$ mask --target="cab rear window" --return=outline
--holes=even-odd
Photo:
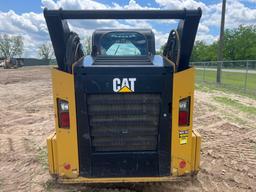
[[[141,34],[136,32],[111,32],[106,34],[101,38],[100,45],[100,54],[102,55],[117,56],[126,56],[147,55],[148,53],[148,48],[147,41],[144,35]]]

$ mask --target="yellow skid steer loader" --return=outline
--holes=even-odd
[[[44,10],[44,14],[55,53],[58,67],[52,69],[52,81],[55,116],[55,132],[47,138],[49,169],[50,173],[58,178],[59,182],[68,183],[113,183],[136,182],[157,182],[170,181],[179,176],[194,174],[199,171],[201,136],[193,129],[194,89],[195,69],[188,65],[202,12],[200,8],[196,10],[60,10]],[[92,36],[92,50],[90,55],[84,56],[82,45],[77,34],[69,30],[68,19],[180,19],[177,29],[171,30],[162,55],[157,55],[155,49],[155,38],[152,29],[96,29]]]

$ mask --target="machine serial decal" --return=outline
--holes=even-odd
[[[136,78],[121,78],[123,79],[118,78],[114,78],[113,81],[113,91],[116,92],[123,93],[127,93],[134,92],[135,90],[135,84]]]

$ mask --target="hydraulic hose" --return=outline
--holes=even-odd
[[[178,68],[180,59],[181,47],[180,39],[180,35],[178,31],[176,30],[172,30],[169,35],[168,40],[163,52],[163,56],[164,56],[170,61],[175,64],[176,68]]]
[[[67,34],[66,43],[66,51],[64,61],[64,69],[63,69],[65,72],[72,73],[72,65],[78,60],[82,57],[84,56],[83,50],[82,48],[82,44],[80,43],[80,39],[78,35],[76,33],[72,32],[71,32]]]

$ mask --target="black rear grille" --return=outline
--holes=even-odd
[[[87,99],[89,118],[89,122],[91,133],[93,147],[96,152],[117,151],[151,151],[156,150],[157,144],[158,131],[160,107],[161,98],[160,100],[160,94],[95,94],[87,95]]]

